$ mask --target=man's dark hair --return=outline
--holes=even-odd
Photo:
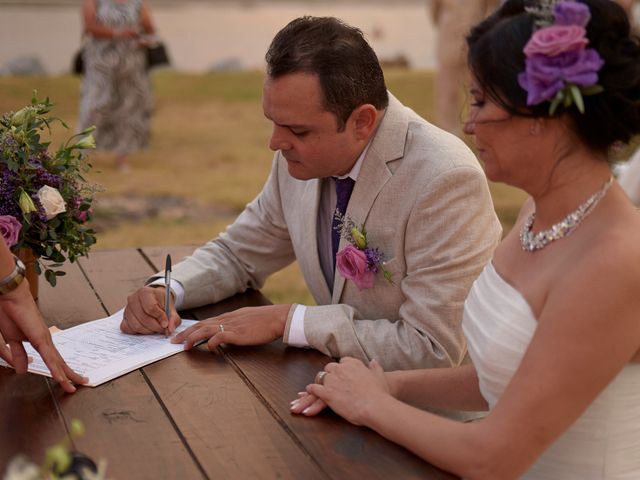
[[[361,30],[348,25],[333,17],[317,17],[305,16],[292,21],[277,33],[266,54],[267,74],[274,79],[292,73],[308,73],[317,75],[324,97],[324,108],[336,115],[338,122],[338,131],[343,131],[350,114],[360,105],[371,104],[379,110],[388,107],[388,96],[383,73],[376,55],[365,39]]]

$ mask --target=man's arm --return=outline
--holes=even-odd
[[[347,305],[349,298],[343,298],[344,304],[326,306],[308,307],[305,314],[305,334],[311,346],[333,357],[351,356],[367,361],[375,359],[388,370],[428,367],[446,367],[459,365],[467,352],[461,327],[463,303],[473,282],[490,258],[500,238],[501,229],[495,213],[485,177],[478,168],[462,166],[447,171],[432,179],[422,188],[413,206],[406,226],[404,251],[406,266],[405,276],[396,280],[405,299],[398,312],[398,318],[363,318],[355,307]]]
[[[172,278],[181,283],[184,288],[184,302],[181,308],[188,308],[219,301],[249,288],[260,289],[268,276],[290,264],[295,258],[287,226],[282,212],[279,186],[277,161],[274,160],[272,170],[261,193],[251,202],[234,222],[217,238],[197,249],[192,255],[173,267]],[[162,271],[151,279],[163,277]]]
[[[269,275],[291,263],[295,258],[281,206],[277,163],[274,159],[272,171],[261,193],[249,204],[232,225],[216,239],[197,249],[192,255],[173,266],[172,279],[180,283],[184,290],[183,302],[176,308],[183,309],[217,302],[249,288],[260,289]],[[150,292],[150,288],[142,288],[129,297],[121,329],[126,332],[147,333],[151,331],[162,331],[161,325],[168,322],[164,313],[163,296],[158,292]],[[164,271],[149,278],[147,284],[163,277]]]

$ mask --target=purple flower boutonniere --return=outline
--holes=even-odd
[[[373,287],[376,274],[381,271],[384,277],[390,284],[394,285],[391,274],[384,268],[384,253],[377,248],[369,247],[366,230],[363,224],[359,229],[351,219],[336,212],[336,217],[340,223],[335,227],[339,232],[341,237],[347,240],[350,244],[338,252],[336,256],[336,266],[338,271],[345,279],[353,281],[360,290]]]

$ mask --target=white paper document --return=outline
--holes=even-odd
[[[161,334],[145,335],[131,335],[123,333],[120,329],[124,309],[109,317],[88,322],[59,332],[52,336],[54,344],[66,362],[73,370],[89,379],[87,386],[96,386],[156,361],[183,351],[185,345],[171,343],[170,338]],[[29,365],[28,372],[50,376],[50,371],[36,350],[27,342],[23,342],[27,353],[33,360]],[[194,324],[196,320],[183,320],[172,336]],[[0,365],[9,366],[1,358]]]

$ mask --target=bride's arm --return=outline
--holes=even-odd
[[[540,315],[536,332],[514,376],[493,411],[484,420],[462,424],[419,410],[392,397],[383,372],[377,364],[367,367],[353,359],[328,366],[323,385],[309,385],[309,391],[327,402],[332,409],[353,423],[368,426],[387,438],[407,448],[431,463],[468,479],[510,479],[519,477],[584,411],[629,361],[640,347],[640,322],[636,319],[640,307],[640,299],[635,291],[640,283],[640,271],[629,266],[640,264],[636,248],[629,248],[620,242],[608,242],[609,252],[587,256],[553,286]],[[419,386],[413,385],[409,396],[418,395]]]
[[[472,364],[468,364],[461,367],[387,372],[384,375],[386,386],[392,396],[403,402],[422,408],[430,408],[459,411],[482,411],[487,410],[488,406],[479,389],[476,370]],[[317,397],[306,392],[299,393],[299,398],[290,403],[292,413],[315,416],[327,407],[326,403]]]
[[[472,363],[460,367],[454,368],[426,369],[406,371],[395,371],[386,373],[385,376],[391,392],[394,397],[404,402],[420,408],[433,408],[466,411],[482,411],[487,410],[488,406],[486,401],[479,390],[477,373]]]

